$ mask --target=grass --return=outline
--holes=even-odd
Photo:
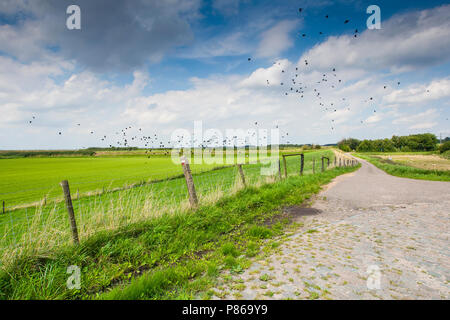
[[[257,187],[242,188],[211,201],[204,201],[195,212],[179,205],[168,211],[161,211],[157,216],[146,215],[140,220],[131,220],[114,228],[108,229],[83,237],[80,246],[72,246],[69,241],[57,246],[42,246],[35,252],[18,252],[8,264],[3,266],[0,272],[0,299],[189,299],[206,290],[213,285],[219,271],[225,269],[239,273],[245,266],[245,256],[255,255],[264,238],[280,234],[283,229],[283,222],[264,223],[279,216],[282,206],[298,204],[320,190],[320,186],[340,174],[354,170],[354,168],[337,168],[314,175],[293,175],[281,181],[261,184]],[[66,289],[67,269],[71,264],[81,267],[82,282],[80,291]],[[127,210],[127,197],[123,197],[121,210]],[[103,206],[99,205],[91,210],[90,215]],[[138,205],[137,212],[144,207]],[[137,192],[133,189],[125,192]]]
[[[61,188],[58,184],[63,180],[68,180],[73,193],[81,197],[88,196],[99,192],[104,189],[126,188],[132,185],[138,185],[181,176],[182,168],[177,159],[174,164],[168,151],[163,154],[152,154],[149,158],[143,149],[133,151],[100,151],[97,156],[83,157],[79,156],[63,157],[44,157],[0,158],[0,201],[5,201],[7,209],[35,205],[44,200],[49,201],[62,201]],[[221,164],[209,164],[203,163],[199,164],[191,162],[191,169],[193,173],[199,173],[227,166],[225,162]],[[249,152],[238,151],[243,158],[238,162],[255,162],[259,156],[255,151]],[[284,154],[294,153],[296,150],[286,150]],[[237,153],[231,155],[237,162]],[[225,161],[227,156],[224,152],[223,156]],[[307,153],[318,153],[313,151],[307,151]]]
[[[76,216],[80,238],[85,239],[99,231],[114,230],[123,226],[157,217],[164,213],[173,213],[188,207],[188,197],[184,178],[177,178],[150,184],[139,185],[134,188],[113,191],[109,188],[92,195],[79,198],[73,195],[73,205]],[[53,247],[70,242],[71,236],[64,202],[49,202],[45,204],[14,210],[8,210],[7,214],[0,216],[0,263],[5,264],[7,260],[23,251],[35,251],[41,248]],[[218,170],[194,174],[194,183],[201,203],[212,203],[227,193],[232,194],[243,187],[235,166]],[[261,163],[243,166],[248,185],[256,186],[275,177],[260,176]],[[318,158],[322,155],[331,155],[331,151],[309,152],[305,157],[305,174],[312,173],[312,158]],[[287,161],[288,172],[291,176],[298,174],[299,162],[299,157],[289,157]]]
[[[63,180],[68,180],[74,194],[78,189],[82,196],[89,192],[105,188],[112,188],[123,187],[128,184],[139,183],[155,180],[164,179],[182,174],[182,167],[173,163],[170,157],[156,157],[152,158],[142,157],[76,157],[54,158],[30,158],[0,159],[0,200],[5,201],[8,207],[40,201],[46,196],[48,200],[54,198],[61,198],[61,188],[58,183]],[[191,169],[194,173],[210,169],[217,166],[204,164],[200,165],[193,164]]]
[[[424,180],[445,181],[450,181],[450,171],[429,170],[413,167],[403,164],[379,157],[376,155],[371,154],[367,154],[355,153],[355,156],[359,157],[368,161],[377,167],[383,170],[389,174],[400,177]]]
[[[440,171],[450,171],[450,161],[438,155],[403,155],[391,154],[387,154],[383,156],[376,156],[386,160],[390,160],[396,163],[401,164],[412,167],[433,171],[435,170]]]

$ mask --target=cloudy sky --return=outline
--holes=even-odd
[[[203,121],[203,129],[270,129],[279,126],[285,143],[333,143],[345,137],[380,138],[426,132],[450,136],[450,8],[446,1],[350,1],[308,0],[304,1],[198,0],[70,0],[0,0],[0,149],[50,149],[118,145],[121,130],[128,127],[129,136],[157,136],[166,141],[177,128],[193,131],[194,121]],[[81,30],[67,30],[67,6],[75,4],[81,8]],[[366,9],[373,3],[381,8],[381,29],[368,30]],[[138,141],[129,141],[130,145],[144,146]]]

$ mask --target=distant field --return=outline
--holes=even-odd
[[[73,156],[63,157],[35,157],[0,159],[0,202],[5,201],[7,209],[19,205],[27,205],[42,201],[46,197],[48,201],[55,198],[61,198],[62,194],[59,182],[63,180],[68,180],[74,197],[77,192],[81,196],[104,189],[122,188],[127,185],[137,184],[174,177],[182,174],[181,164],[174,164],[170,156],[152,154],[150,158],[146,157],[145,150],[131,151],[102,151],[96,156],[77,157]],[[191,168],[194,174],[205,171],[224,165],[212,164],[192,164]],[[293,149],[284,151],[283,153],[300,152]]]
[[[61,196],[61,189],[58,183],[63,180],[68,180],[73,194],[78,190],[82,194],[99,189],[122,187],[126,184],[130,184],[162,179],[182,174],[181,165],[175,165],[169,157],[156,157],[148,159],[147,157],[72,157],[0,159],[0,201],[6,201],[7,206],[31,203],[42,200],[46,195],[48,199]],[[199,165],[191,165],[193,173],[211,169],[218,166],[205,164]]]
[[[421,152],[415,153],[409,152],[407,153],[355,153],[356,156],[364,159],[370,162],[379,168],[394,176],[416,179],[442,181],[450,181],[450,160],[438,156],[434,154]]]
[[[437,155],[429,155],[415,154],[417,155],[409,154],[400,155],[396,154],[388,154],[390,155],[385,155],[379,156],[383,159],[390,159],[395,162],[417,168],[428,170],[450,170],[450,161]]]
[[[15,183],[16,190],[26,190],[32,180],[37,190],[22,191],[12,195],[26,195],[28,200],[46,190],[53,185],[52,194],[62,198],[62,192],[58,182],[65,178],[69,179],[74,209],[76,213],[80,237],[85,238],[101,230],[112,230],[122,226],[160,216],[161,214],[179,210],[188,204],[185,178],[176,178],[126,189],[112,190],[108,186],[117,183],[112,181],[131,181],[134,176],[137,182],[144,176],[155,178],[164,178],[168,175],[181,174],[181,165],[174,165],[168,157],[152,159],[142,157],[108,158],[40,158],[28,159],[0,160],[9,163],[9,169],[2,168],[2,176],[8,174]],[[6,214],[0,214],[0,251],[13,248],[23,249],[38,246],[48,247],[67,242],[70,238],[68,223],[64,202],[55,202],[49,199],[46,204],[12,210],[7,210]],[[216,200],[237,190],[242,184],[236,167],[232,166],[212,171],[213,165],[193,165],[194,171],[193,177],[200,203],[207,203]],[[247,185],[256,185],[277,179],[278,175],[265,176],[261,174],[262,163],[243,165]],[[305,152],[304,175],[312,174],[312,164],[314,158],[316,172],[320,171],[320,156],[329,156],[332,165],[334,157],[332,150]],[[300,157],[287,157],[287,172],[289,176],[299,176]],[[106,192],[101,191],[76,199],[76,189],[83,186],[86,190],[93,191],[89,187],[100,187],[104,183]],[[8,184],[4,183],[2,187],[8,189]],[[88,181],[87,176],[95,180]],[[27,246],[20,245],[28,242]]]

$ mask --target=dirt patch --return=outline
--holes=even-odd
[[[295,219],[299,217],[308,216],[312,216],[320,214],[322,210],[310,207],[302,206],[291,206],[293,207],[288,207],[284,209],[284,213]]]

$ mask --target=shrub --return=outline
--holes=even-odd
[[[440,153],[445,153],[445,152],[450,150],[450,141],[447,141],[441,145],[439,149]]]
[[[441,156],[449,160],[450,160],[450,150],[446,151],[445,152],[441,154]]]
[[[342,145],[339,145],[339,147],[342,151],[346,152],[350,152],[351,150],[351,149],[348,145],[344,144],[340,144]]]

